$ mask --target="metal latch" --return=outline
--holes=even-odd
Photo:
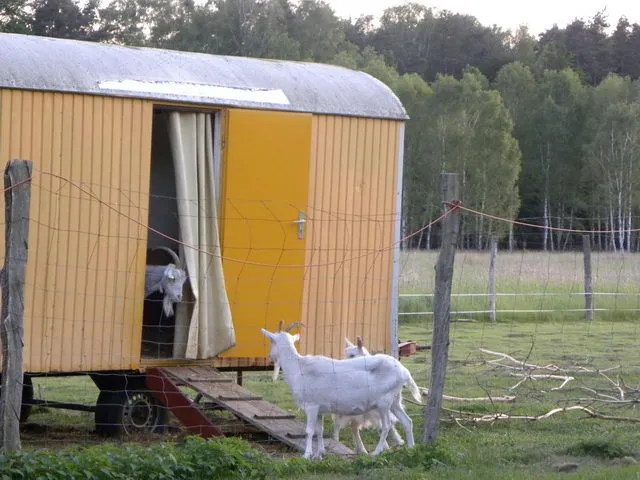
[[[304,237],[304,229],[306,221],[305,214],[303,211],[300,211],[298,216],[298,220],[295,220],[292,222],[298,224],[298,239],[303,239]]]

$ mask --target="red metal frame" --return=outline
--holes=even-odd
[[[146,371],[146,384],[151,393],[166,407],[176,416],[189,432],[208,438],[214,436],[224,436],[224,434],[213,424],[209,418],[205,416],[195,403],[188,398],[165,373],[161,368],[148,368]]]

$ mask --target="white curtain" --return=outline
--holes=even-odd
[[[188,246],[181,245],[180,250],[186,265],[190,290],[185,292],[185,301],[177,305],[174,346],[173,358],[200,359],[211,358],[235,345],[235,334],[223,274],[218,223],[216,186],[214,166],[212,119],[210,114],[187,112],[170,112],[168,122],[168,128],[174,166],[181,241]],[[188,247],[196,246],[198,250]]]

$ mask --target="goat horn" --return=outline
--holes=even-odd
[[[279,322],[278,327],[278,332],[281,332],[283,328],[284,324],[284,320],[281,319]]]
[[[359,336],[357,336],[356,339],[356,344],[358,348],[362,348],[363,346],[363,341],[361,337]]]
[[[298,321],[296,321],[285,328],[285,331],[288,332],[290,331],[297,326],[304,327],[304,325],[302,322]]]
[[[175,265],[179,268],[183,268],[182,262],[178,255],[172,250],[169,248],[165,246],[157,246],[159,247],[155,247],[151,250],[163,250],[170,254],[174,260]]]

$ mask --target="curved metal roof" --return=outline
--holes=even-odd
[[[400,101],[386,85],[367,74],[335,66],[321,64],[236,57],[114,45],[13,34],[0,34],[0,88],[9,88],[131,97],[202,104],[392,119],[407,119],[407,115]]]

